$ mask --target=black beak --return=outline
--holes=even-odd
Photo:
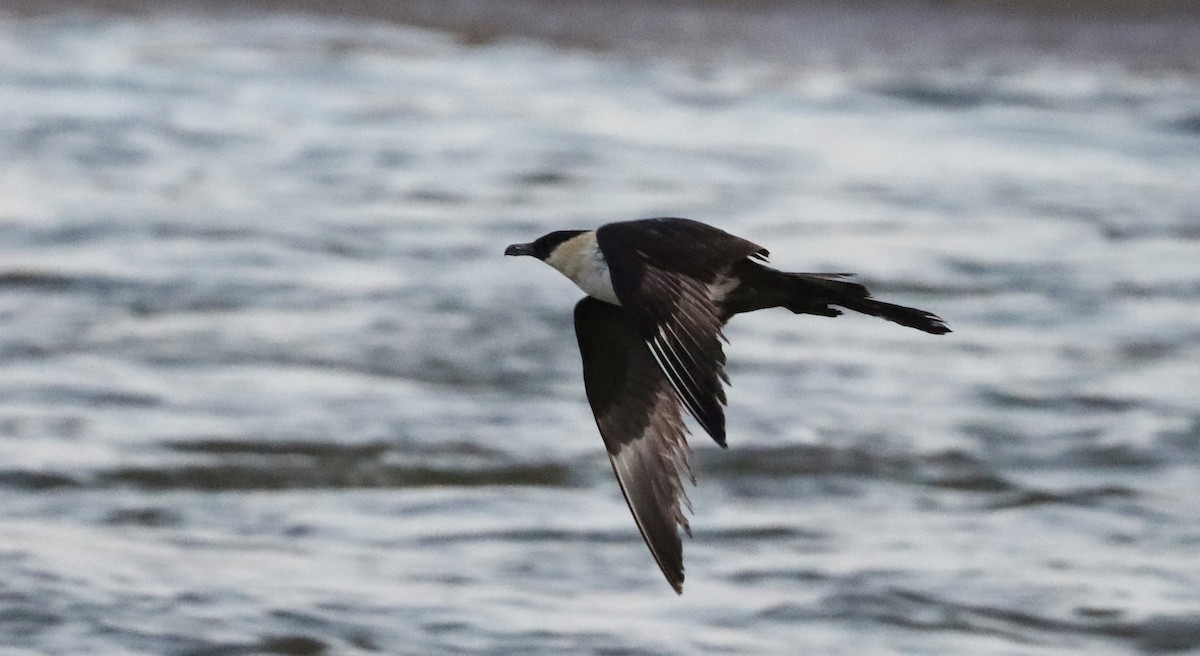
[[[505,250],[504,255],[509,256],[533,256],[533,243],[526,243],[524,244],[515,244],[508,246]]]

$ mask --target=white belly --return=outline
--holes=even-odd
[[[595,266],[582,268],[573,280],[580,289],[589,295],[599,300],[615,305],[621,305],[613,287],[608,267],[601,258]]]

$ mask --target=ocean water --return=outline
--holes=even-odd
[[[1153,654],[1200,652],[1200,66],[1179,62],[1178,35],[1194,18],[1140,18],[1126,30],[1078,16],[1039,17],[1031,34],[1061,37],[1039,50],[1007,29],[1033,20],[946,9],[956,30],[943,36],[907,14],[745,6],[718,11],[703,3],[646,14],[704,27],[770,23],[779,11],[826,38],[768,48],[731,28],[667,43],[627,29],[614,47],[500,28],[484,37],[450,27],[285,10],[111,13],[95,10],[0,15],[0,651],[6,654]],[[502,257],[504,246],[555,230],[653,215],[689,215],[766,245],[780,269],[855,272],[880,298],[937,312],[956,332],[937,338],[866,317],[796,317],[780,310],[739,317],[729,326],[729,450],[693,435],[697,474],[684,595],[677,597],[661,578],[621,499],[583,395],[570,311],[580,292],[540,262]]]

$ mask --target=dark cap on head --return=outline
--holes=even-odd
[[[532,256],[544,260],[562,243],[575,237],[585,232],[584,230],[562,230],[549,233],[530,243],[514,244],[507,247],[504,254],[508,256]]]

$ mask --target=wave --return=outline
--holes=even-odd
[[[529,460],[465,441],[433,446],[398,446],[383,442],[341,443],[302,440],[260,441],[220,438],[200,438],[167,444],[157,463],[114,467],[77,472],[18,469],[0,471],[0,487],[33,491],[67,488],[226,491],[314,489],[510,486],[561,487],[608,483],[599,452],[574,458]],[[744,490],[748,483],[758,494],[783,482],[817,478],[842,478],[889,482],[968,495],[966,505],[983,511],[1055,504],[1085,506],[1138,499],[1137,490],[1117,485],[1085,486],[1052,490],[1025,485],[980,458],[959,450],[920,454],[820,445],[787,446],[698,451],[699,471],[705,480]],[[1112,458],[1075,458],[1072,466],[1114,467]],[[794,531],[792,527],[754,528],[760,538],[777,531]],[[729,539],[745,537],[731,533]]]
[[[160,491],[165,490],[230,491],[315,489],[511,486],[565,486],[577,484],[577,476],[566,463],[550,461],[520,461],[495,453],[463,451],[454,447],[435,453],[417,451],[393,451],[382,443],[344,444],[302,441],[260,442],[215,439],[178,443],[170,449],[191,456],[185,463],[168,456],[165,463],[130,465],[79,472],[19,470],[0,471],[0,487],[37,491],[67,488],[131,488]]]
[[[1022,643],[1054,641],[1064,635],[1124,640],[1146,652],[1167,652],[1186,651],[1200,647],[1200,614],[1154,615],[1139,619],[1125,619],[1125,612],[1115,608],[1076,607],[1073,617],[1055,617],[1020,609],[958,602],[929,594],[900,588],[887,588],[879,590],[851,590],[835,592],[822,600],[820,610],[815,614],[831,620],[859,622],[866,621],[925,631],[951,631],[995,636]],[[810,610],[784,605],[767,609],[762,615],[776,619],[801,613],[810,618],[814,613]]]

